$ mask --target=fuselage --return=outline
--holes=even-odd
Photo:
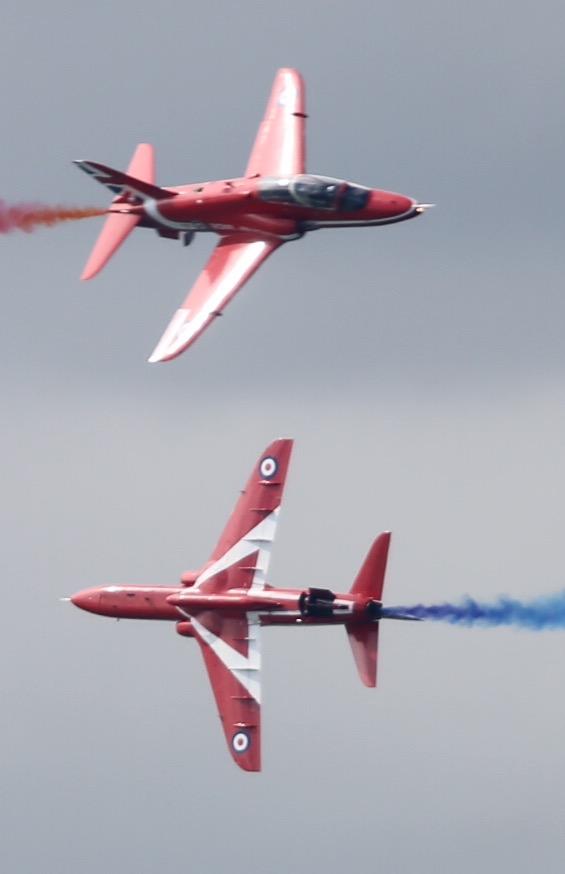
[[[118,619],[136,619],[170,621],[181,623],[180,633],[191,637],[189,623],[192,616],[197,616],[204,611],[212,611],[225,616],[255,614],[262,625],[342,624],[354,622],[379,621],[381,602],[347,593],[338,595],[326,589],[311,588],[303,589],[276,589],[268,585],[256,592],[242,589],[219,593],[206,592],[184,586],[151,586],[111,585],[86,589],[72,596],[73,605],[89,612]]]
[[[214,232],[221,235],[246,234],[285,241],[298,238],[308,231],[324,228],[372,226],[390,224],[416,217],[427,207],[404,195],[378,189],[373,189],[338,179],[305,174],[290,177],[242,178],[184,185],[165,189],[176,196],[160,199],[145,199],[142,204],[118,204],[112,210],[141,215],[139,225],[154,228],[163,236],[177,237],[190,232]]]

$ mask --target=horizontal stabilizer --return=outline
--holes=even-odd
[[[355,663],[361,680],[366,687],[376,687],[379,623],[363,623],[346,625],[346,630],[351,647]]]
[[[88,280],[97,275],[139,222],[140,217],[136,215],[115,213],[108,216],[88,260],[81,276],[81,280]]]
[[[160,200],[175,197],[176,192],[166,190],[136,177],[111,168],[99,163],[82,160],[77,160],[73,162],[87,174],[106,187],[118,198],[115,202],[136,203],[140,203],[147,199]]]
[[[383,532],[374,541],[356,578],[351,589],[351,593],[364,603],[377,602],[379,607],[381,602],[391,536],[391,532]],[[377,620],[366,622],[352,622],[346,625],[346,630],[356,665],[360,678],[364,685],[371,687],[376,687],[379,624]]]

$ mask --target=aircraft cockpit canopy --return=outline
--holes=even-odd
[[[259,194],[262,199],[269,202],[281,203],[318,210],[330,210],[344,212],[354,212],[365,207],[369,199],[370,189],[329,177],[308,175],[299,175],[289,178],[264,178],[259,183]]]

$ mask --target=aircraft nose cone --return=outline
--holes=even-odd
[[[71,602],[79,608],[91,612],[98,612],[100,604],[100,592],[96,590],[88,589],[77,593],[70,598]]]
[[[404,195],[392,194],[390,198],[390,207],[395,210],[396,214],[402,214],[407,212],[412,209],[414,205],[414,201],[410,198]]]
[[[384,191],[374,191],[371,200],[371,207],[381,218],[393,218],[407,213],[413,209],[415,202],[410,198],[404,195],[392,192]]]

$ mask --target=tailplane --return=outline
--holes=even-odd
[[[129,211],[131,207],[138,206],[148,199],[158,200],[175,196],[175,192],[160,188],[155,185],[155,161],[153,145],[139,144],[131,160],[126,174],[98,163],[80,160],[74,162],[87,174],[105,186],[115,195],[110,207],[108,216],[93,249],[80,279],[86,280],[96,276],[140,221],[140,216]]]
[[[361,601],[374,606],[380,611],[391,533],[383,532],[374,542],[350,590]],[[376,687],[379,621],[368,621],[366,622],[351,622],[345,626],[355,662],[361,681],[368,687]]]

